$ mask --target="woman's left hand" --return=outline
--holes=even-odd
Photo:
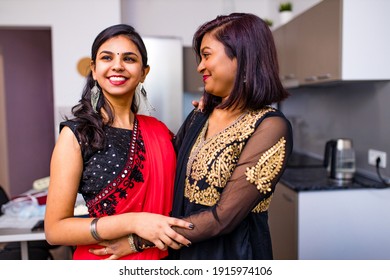
[[[107,256],[106,260],[116,260],[122,257],[136,252],[131,250],[131,248],[129,244],[127,236],[120,238],[114,240],[106,241],[100,243],[97,245],[103,246],[103,248],[95,249],[90,249],[89,252],[95,255],[100,256]]]
[[[195,100],[192,101],[192,105],[198,110],[201,112],[203,112],[204,108],[204,100],[203,96],[202,96],[199,101]]]

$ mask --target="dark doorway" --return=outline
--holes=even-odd
[[[4,185],[11,197],[15,196],[31,188],[33,181],[49,175],[50,157],[55,142],[54,121],[52,54],[51,32],[50,28],[20,28],[0,27],[0,46],[2,57],[2,83],[3,105],[5,112],[1,115],[6,118],[0,124],[6,127],[1,128],[3,142],[6,146],[7,154],[5,161],[0,162],[0,174],[6,174],[5,178],[0,178],[0,183]]]

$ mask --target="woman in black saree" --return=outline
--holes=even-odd
[[[289,122],[280,111],[270,105],[280,102],[288,96],[279,79],[277,56],[271,31],[263,20],[253,14],[234,13],[226,16],[221,16],[201,26],[194,35],[193,44],[199,63],[197,70],[203,76],[204,86],[204,112],[195,110],[189,115],[176,136],[176,148],[178,155],[175,184],[175,195],[172,216],[181,217],[195,225],[193,230],[175,229],[181,234],[190,240],[193,245],[169,252],[172,259],[273,259],[271,239],[268,223],[268,210],[276,184],[283,172],[292,149],[292,130]]]

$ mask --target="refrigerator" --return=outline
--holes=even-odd
[[[170,37],[150,37],[144,36],[143,39],[147,49],[148,55],[148,63],[150,67],[150,71],[145,80],[144,87],[147,93],[147,99],[151,106],[155,110],[146,110],[147,104],[141,102],[139,114],[151,115],[164,122],[173,133],[177,133],[183,121],[183,46],[180,38]]]

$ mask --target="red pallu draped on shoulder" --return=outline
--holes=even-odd
[[[116,207],[117,214],[131,212],[148,212],[169,215],[172,205],[176,158],[172,143],[172,134],[167,127],[155,118],[141,115],[137,115],[139,133],[141,133],[144,142],[145,150],[145,160],[142,162],[143,166],[142,172],[143,178],[143,182],[135,182],[132,188],[123,186],[129,181],[124,180],[117,186],[126,190],[127,195],[127,199],[118,199],[118,203]],[[144,250],[145,251],[126,256],[120,259],[149,260],[165,258],[169,252],[163,251],[156,248]],[[109,256],[97,256],[87,252],[91,248],[100,248],[98,245],[77,246],[73,259],[104,259]],[[119,192],[115,192],[116,188],[111,186],[110,192],[116,196],[119,196]],[[135,166],[137,160],[133,160],[132,165]],[[130,161],[131,154],[130,152],[128,161]]]

